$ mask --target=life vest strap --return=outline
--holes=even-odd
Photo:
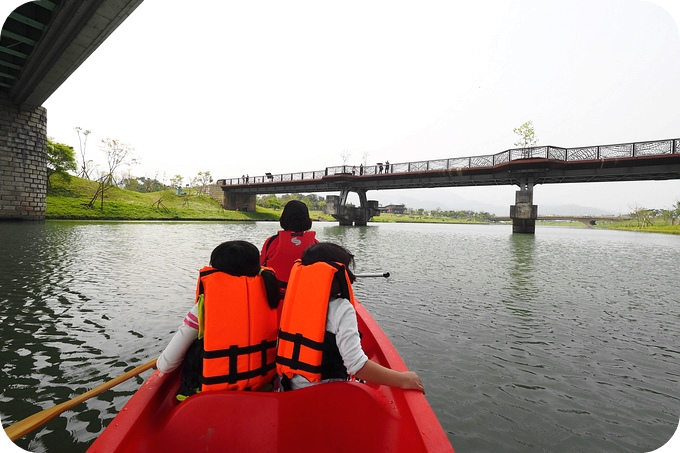
[[[201,351],[201,357],[205,359],[211,359],[229,357],[229,371],[228,375],[222,376],[207,377],[201,376],[200,380],[202,384],[208,385],[224,383],[235,384],[237,381],[250,379],[259,376],[264,376],[276,366],[275,361],[267,364],[267,351],[276,347],[276,340],[271,341],[263,340],[260,344],[240,347],[234,344],[230,348],[211,351]],[[252,354],[261,352],[261,360],[262,366],[247,372],[238,373],[238,356]]]
[[[293,343],[293,349],[292,356],[289,358],[277,355],[277,363],[290,367],[293,370],[301,370],[313,373],[320,373],[322,369],[321,365],[316,366],[300,361],[300,357],[301,347],[304,346],[310,349],[321,351],[325,351],[325,344],[322,342],[318,342],[305,337],[300,333],[293,334],[285,331],[279,331],[279,340],[289,341]]]
[[[203,270],[199,272],[199,276],[197,293],[197,297],[205,293],[204,286],[202,278],[217,272],[222,272],[217,269],[211,269],[207,270]]]
[[[239,381],[246,380],[261,376],[266,376],[267,373],[275,368],[276,364],[273,362],[264,366],[250,371],[220,376],[209,377],[201,376],[199,378],[200,383],[204,385],[226,384],[234,384]]]

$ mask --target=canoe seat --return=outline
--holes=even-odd
[[[160,451],[166,450],[187,451],[212,451],[222,445],[229,445],[232,451],[250,451],[257,452],[280,451],[324,451],[354,451],[376,451],[397,440],[413,437],[416,433],[403,432],[408,424],[400,423],[400,416],[394,402],[385,397],[384,389],[380,392],[368,385],[352,382],[339,382],[318,385],[303,389],[281,393],[269,392],[232,392],[222,391],[202,393],[191,397],[179,405],[157,431],[165,434],[153,440],[152,444]],[[197,445],[186,444],[187,439],[201,439]],[[329,425],[337,428],[328,431]]]

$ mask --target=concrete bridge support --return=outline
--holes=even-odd
[[[365,226],[372,217],[379,215],[378,200],[367,200],[366,194],[366,190],[362,189],[353,190],[348,187],[342,189],[340,195],[327,195],[326,202],[325,213],[333,216],[342,225],[349,226],[353,225],[358,226]],[[347,197],[350,191],[354,191],[359,195],[360,203],[360,207],[346,206]]]
[[[533,205],[533,178],[526,177],[520,181],[520,190],[516,192],[516,204],[510,206],[510,217],[513,223],[513,233],[535,234],[535,225],[538,214],[537,205]]]
[[[22,110],[6,99],[0,98],[0,220],[44,220],[46,208],[47,175],[46,160],[46,108],[40,107],[29,110]]]
[[[235,193],[224,190],[223,193],[223,200],[222,205],[224,209],[231,210],[237,210],[242,211],[255,212],[257,196],[256,194],[251,194]]]

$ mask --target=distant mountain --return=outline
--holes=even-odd
[[[410,209],[416,209],[435,210],[438,208],[444,211],[454,210],[459,211],[464,210],[468,210],[476,212],[487,212],[499,216],[509,216],[510,205],[504,206],[491,204],[475,200],[470,200],[454,195],[444,198],[430,196],[424,197],[413,196],[401,194],[393,194],[390,192],[380,193],[379,199],[380,205],[395,204],[403,204]]]
[[[538,213],[540,216],[547,215],[556,215],[567,216],[571,215],[576,216],[588,216],[611,215],[618,215],[615,212],[603,209],[572,204],[566,205],[539,205],[538,209]]]

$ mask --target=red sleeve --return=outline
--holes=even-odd
[[[278,234],[268,238],[263,245],[260,256],[260,263],[263,267],[271,257],[276,249],[278,243],[277,238],[278,240]]]

